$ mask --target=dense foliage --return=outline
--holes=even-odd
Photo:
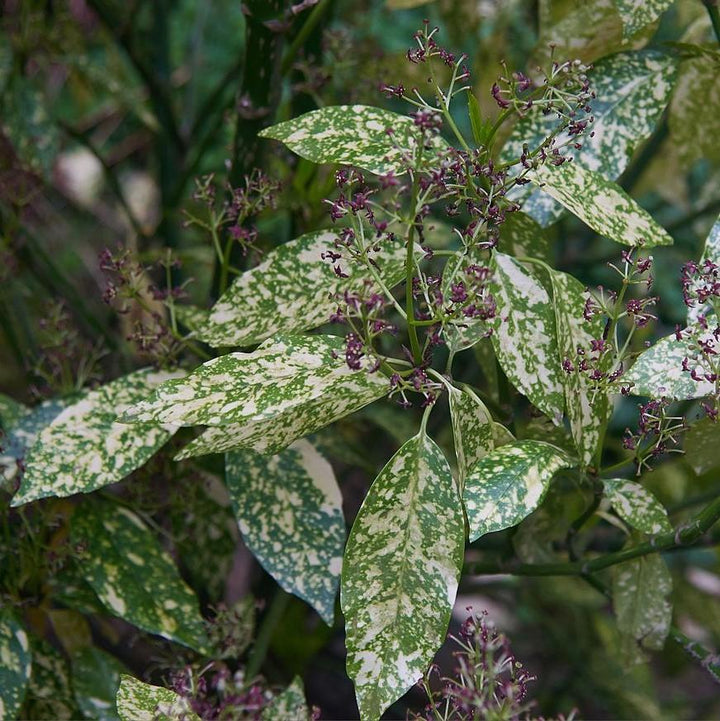
[[[376,719],[657,718],[717,717],[719,568],[720,256],[720,11],[715,0],[513,0],[509,2],[446,0],[227,0],[28,2],[3,4],[0,53],[0,474],[0,718]]]

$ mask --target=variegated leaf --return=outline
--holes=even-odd
[[[309,711],[307,707],[302,679],[297,675],[291,683],[284,691],[274,698],[272,702],[264,709],[261,715],[261,721],[308,721],[310,717]]]
[[[240,275],[212,309],[207,322],[199,328],[198,337],[214,346],[233,345],[248,345],[264,340],[277,332],[296,333],[327,323],[331,315],[338,308],[338,299],[345,291],[362,290],[365,282],[370,276],[366,268],[357,261],[349,262],[341,260],[331,263],[321,257],[329,251],[341,252],[336,246],[337,234],[330,231],[320,231],[304,235],[279,247],[267,255],[262,264]],[[380,252],[370,254],[386,287],[392,287],[404,278],[405,249],[402,244],[383,242]],[[335,266],[341,269],[343,278],[334,271]],[[373,290],[380,293],[380,288],[376,285]]]
[[[116,705],[116,696],[119,686],[122,666],[114,657],[94,646],[89,646],[72,654],[71,661],[73,684],[76,702],[87,718],[97,721],[117,721],[119,717]]]
[[[67,496],[81,492],[86,493],[121,480],[145,463],[171,436],[175,429],[148,423],[137,426],[130,426],[116,422],[116,417],[132,404],[147,396],[159,383],[184,374],[161,372],[145,369],[128,375],[87,393],[77,402],[67,407],[39,434],[36,442],[27,454],[21,486],[11,505],[15,506],[48,496]]]
[[[387,389],[387,379],[367,371],[373,362],[369,359],[359,371],[352,371],[344,361],[344,339],[332,336],[278,336],[263,344],[253,353],[233,353],[216,358],[202,365],[185,378],[166,382],[159,387],[147,401],[139,403],[124,416],[129,422],[152,421],[182,425],[220,425],[264,421],[279,417],[305,404],[329,395],[343,396],[345,383],[349,381],[354,390],[359,386],[376,389],[379,398]]]
[[[564,398],[557,344],[554,312],[550,296],[537,279],[524,267],[512,257],[496,252],[493,256],[491,263],[493,274],[489,287],[497,305],[497,316],[491,323],[493,330],[491,337],[497,358],[509,380],[521,392],[537,407],[557,422],[561,420],[564,408]]]
[[[353,105],[349,106],[331,106],[312,111],[289,121],[283,122],[261,131],[260,136],[281,141],[295,153],[315,163],[336,163],[352,165],[376,174],[404,173],[417,147],[418,130],[412,118],[371,106]],[[427,152],[435,154],[447,147],[438,135]]]
[[[147,526],[133,513],[127,509],[108,502],[97,501],[85,505],[72,519],[72,543],[80,552],[80,571],[109,611],[144,630],[201,651],[205,651],[207,640],[197,598],[181,578],[172,559],[161,547]]]
[[[695,358],[696,341],[692,338],[698,338],[711,343],[715,342],[712,332],[705,331],[698,325],[693,325],[682,331],[683,338],[678,341],[674,333],[661,339],[639,356],[630,370],[623,375],[621,381],[624,386],[632,384],[631,392],[635,395],[684,400],[705,397],[714,393],[715,384],[706,380],[694,380],[691,376],[691,372],[682,369],[684,359],[689,359],[689,369],[694,369],[701,379],[704,373],[711,371]]]
[[[517,211],[508,213],[499,230],[500,234],[498,248],[501,252],[514,256],[521,256],[537,258],[547,262],[551,262],[551,241],[547,230],[542,226],[530,215],[525,212]]]
[[[599,234],[625,245],[647,247],[672,244],[672,239],[666,231],[618,185],[598,173],[584,168],[576,162],[566,162],[559,166],[547,164],[530,173],[531,180]]]
[[[386,708],[402,695],[420,679],[444,639],[455,597],[464,552],[464,523],[460,498],[448,464],[439,447],[422,431],[403,445],[383,469],[374,482],[357,516],[347,545],[343,566],[341,597],[346,623],[347,669],[354,682],[362,719],[378,719]]]
[[[662,557],[658,554],[650,554],[613,566],[613,603],[619,630],[633,640],[640,648],[648,650],[658,650],[662,648],[670,627],[672,615],[672,608],[669,598],[672,591],[672,578]]]
[[[568,372],[563,370],[562,379],[564,387],[566,412],[569,420],[571,433],[583,464],[589,465],[601,440],[601,434],[608,416],[609,406],[607,394],[596,388],[588,373],[580,371],[578,349],[589,355],[591,340],[602,338],[603,326],[602,317],[598,315],[589,320],[584,318],[584,310],[587,293],[580,282],[570,275],[552,269],[549,273],[552,285],[560,360],[568,359],[572,365],[572,370]]]
[[[0,608],[0,718],[11,720],[16,718],[21,708],[31,673],[32,665],[32,657],[27,634],[10,607]]]
[[[663,111],[669,101],[677,73],[677,61],[673,56],[654,50],[646,49],[634,52],[617,53],[597,62],[590,74],[590,81],[596,96],[590,103],[590,113],[594,120],[582,137],[580,149],[572,147],[577,138],[570,138],[566,133],[560,134],[557,143],[566,147],[563,152],[584,168],[597,172],[609,180],[615,180],[624,172],[636,148],[652,134]],[[546,114],[539,110],[528,114],[516,124],[501,153],[503,162],[511,162],[519,158],[525,143],[530,147],[537,147],[557,128],[559,121],[555,114]],[[563,208],[541,190],[526,186],[517,191],[517,197],[522,199],[523,209],[545,227],[562,217]]]
[[[672,530],[670,522],[665,508],[652,493],[637,482],[623,479],[603,479],[605,495],[613,508],[618,515],[634,528],[644,533],[654,535]]]
[[[174,311],[177,321],[193,332],[196,332],[207,324],[210,313],[210,310],[196,306],[190,305],[174,305]]]
[[[6,432],[17,423],[19,419],[30,412],[30,409],[14,400],[14,399],[4,394],[0,394],[0,432]],[[0,444],[2,441],[2,436],[0,433]]]
[[[469,526],[469,537],[471,542],[488,533],[505,529],[517,524],[539,506],[555,473],[560,470],[574,465],[574,461],[563,451],[550,444],[541,441],[523,440],[501,446],[483,458],[470,469],[465,484],[463,497]]]
[[[122,721],[176,721],[181,718],[185,721],[199,721],[199,717],[191,710],[187,701],[170,689],[154,686],[144,683],[129,675],[123,675],[117,694],[116,701],[118,713]]]
[[[469,469],[498,446],[514,440],[511,434],[500,424],[494,422],[487,408],[471,389],[466,386],[460,390],[454,387],[449,388],[449,404],[461,490]]]
[[[342,507],[342,498],[331,466],[307,440],[299,440],[277,456],[266,456],[250,451],[237,451],[226,455],[226,478],[236,516],[245,543],[261,564],[283,589],[307,601],[330,626],[333,622],[335,602],[342,565],[342,556],[346,533]]]
[[[718,450],[720,446],[720,424],[709,417],[705,417],[691,425],[684,439],[685,460],[689,463],[696,474],[701,475],[714,468],[720,467],[720,454]]]
[[[623,22],[623,33],[625,37],[630,37],[643,27],[653,22],[673,4],[674,0],[614,0]]]
[[[720,267],[720,215],[713,225],[707,238],[705,243],[700,261],[701,266],[706,260]],[[707,315],[713,310],[710,302],[702,304],[696,303],[689,307],[687,313],[688,322],[692,323],[698,320],[699,317]]]

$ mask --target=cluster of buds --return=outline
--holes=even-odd
[[[683,299],[686,306],[690,309],[696,309],[703,306],[708,306],[720,297],[720,267],[709,259],[705,259],[699,263],[692,261],[685,264],[682,269],[681,276]]]

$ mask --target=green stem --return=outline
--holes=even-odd
[[[280,70],[281,77],[285,77],[292,67],[293,62],[298,52],[323,17],[322,16],[331,4],[332,0],[320,0],[310,13],[305,22],[287,50],[283,58]]]
[[[711,23],[718,43],[720,43],[720,11],[718,8],[718,4],[717,0],[703,0],[710,18]]]
[[[286,609],[291,596],[279,587],[277,587],[273,598],[260,626],[254,645],[249,657],[246,669],[246,678],[250,683],[257,676],[267,655],[273,633]]]

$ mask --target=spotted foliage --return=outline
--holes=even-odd
[[[82,511],[73,517],[71,538],[80,558],[79,567],[83,576],[109,611],[146,631],[202,651],[206,648],[206,638],[197,598],[181,578],[172,559],[160,546],[152,533],[139,517],[127,509],[108,502],[97,501],[84,505]]]
[[[268,254],[261,264],[239,276],[212,309],[206,322],[199,327],[198,337],[215,346],[247,345],[264,340],[276,332],[295,333],[324,324],[338,307],[338,299],[346,291],[361,291],[368,273],[361,263],[341,260],[331,262],[322,256],[328,253],[339,253],[336,233],[329,231],[320,231],[304,235],[281,246]],[[401,244],[384,241],[379,253],[369,253],[385,285],[390,288],[400,282],[404,275],[405,248]]]
[[[700,261],[701,267],[705,261],[709,261],[715,265],[720,267],[720,215],[713,225],[706,239]],[[688,323],[696,322],[700,316],[705,316],[712,312],[712,299],[704,303],[696,303],[688,308],[687,313]]]
[[[350,106],[331,106],[312,111],[291,120],[277,124],[262,131],[260,136],[281,141],[295,153],[315,163],[337,163],[351,165],[376,174],[401,173],[405,171],[408,159],[416,153],[418,131],[412,118],[371,106],[354,105]],[[444,141],[437,136],[432,144],[431,152],[436,153],[446,147]]]
[[[590,379],[589,371],[580,371],[578,349],[589,355],[591,341],[602,337],[603,321],[601,316],[595,316],[590,320],[586,320],[583,312],[588,294],[580,282],[568,274],[551,269],[550,274],[557,331],[558,349],[561,362],[567,360],[572,364],[561,376],[563,382],[566,412],[575,445],[584,464],[590,464],[601,439],[601,434],[608,416],[609,404],[607,394],[597,388],[595,383]]]
[[[185,721],[199,721],[199,717],[191,711],[186,701],[170,689],[154,686],[144,683],[129,675],[122,675],[116,699],[118,712],[122,721],[174,721],[178,719]]]
[[[261,715],[261,721],[307,721],[310,717],[305,697],[302,679],[299,677],[295,677],[290,685],[274,699],[263,711]]]
[[[717,448],[720,447],[720,424],[707,417],[692,424],[685,436],[684,442],[685,458],[696,474],[700,475],[720,465],[720,455]]]
[[[74,693],[78,706],[86,716],[94,721],[117,721],[119,717],[116,706],[116,696],[120,681],[122,666],[114,657],[93,646],[89,646],[72,654],[71,661]]]
[[[405,443],[382,470],[369,491],[354,524],[347,546],[343,566],[341,600],[346,621],[347,669],[354,682],[362,719],[378,719],[385,709],[420,679],[444,639],[455,597],[463,558],[464,523],[460,499],[448,465],[441,451],[425,433],[421,432]]]
[[[623,634],[640,649],[649,650],[658,650],[662,648],[670,628],[672,613],[672,608],[669,598],[672,591],[672,578],[663,558],[658,554],[650,554],[626,562],[613,567],[613,603],[619,630]]]
[[[557,422],[563,417],[564,399],[557,345],[554,310],[549,294],[535,276],[516,260],[509,256],[495,252],[491,262],[493,274],[489,287],[497,305],[497,317],[491,322],[493,330],[491,338],[497,358],[509,380],[537,407]]]
[[[226,479],[241,533],[247,546],[265,569],[285,590],[306,600],[330,626],[333,622],[335,602],[342,565],[342,556],[346,533],[340,492],[331,466],[307,440],[300,440],[276,456],[264,456],[251,451],[235,451],[226,456]]]
[[[0,718],[7,719],[16,719],[23,702],[27,685],[31,674],[32,658],[27,634],[10,608],[0,608]]]
[[[132,426],[116,422],[116,417],[130,405],[147,396],[155,386],[168,379],[182,374],[161,372],[145,369],[131,374],[87,393],[78,401],[68,406],[40,431],[34,444],[27,454],[21,486],[13,501],[14,506],[48,496],[67,496],[81,492],[86,493],[121,480],[145,463],[170,437],[175,429],[148,423]]]
[[[579,163],[567,162],[559,166],[545,165],[530,173],[529,177],[541,188],[599,234],[624,245],[647,247],[672,244],[672,237],[618,185],[594,171],[585,169]]]
[[[675,0],[615,0],[615,4],[623,22],[623,32],[626,37],[630,37],[636,33],[640,29],[654,21],[672,5]]]
[[[593,122],[579,139],[562,132],[557,141],[558,145],[564,146],[563,153],[584,168],[597,172],[608,180],[615,180],[624,172],[636,148],[652,134],[663,111],[668,103],[677,74],[677,62],[673,56],[654,50],[645,49],[639,51],[618,53],[597,62],[589,76],[596,96],[590,103]],[[559,121],[554,113],[546,114],[539,110],[528,114],[516,124],[501,152],[501,158],[507,163],[520,157],[525,142],[530,147],[536,147],[556,129]],[[518,192],[523,201],[523,209],[545,227],[562,217],[563,208],[542,190],[528,186]],[[572,147],[579,140],[581,148]]]
[[[652,493],[637,482],[623,479],[603,479],[605,495],[613,508],[618,515],[635,529],[648,534],[654,535],[672,530],[666,509]]]
[[[516,525],[538,507],[546,492],[553,475],[559,470],[573,466],[574,462],[564,451],[548,443],[532,440],[521,440],[501,446],[483,458],[470,468],[465,484],[463,496],[469,527],[469,538],[471,542],[486,534]]]

